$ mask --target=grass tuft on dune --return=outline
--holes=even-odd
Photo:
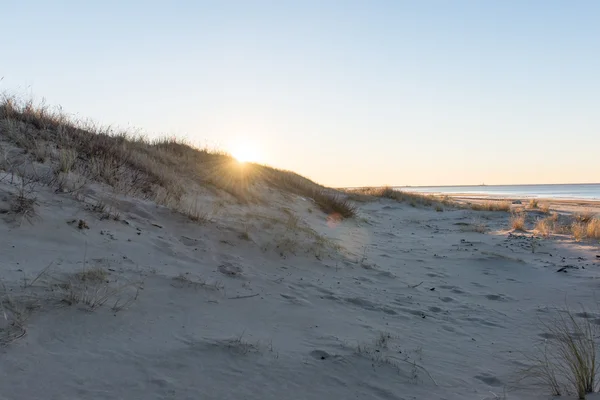
[[[354,199],[358,201],[366,201],[373,198],[384,198],[407,203],[414,207],[418,206],[447,205],[454,205],[447,197],[443,198],[439,198],[433,195],[430,195],[414,193],[397,190],[389,186],[382,187],[367,187],[347,190],[347,193]]]

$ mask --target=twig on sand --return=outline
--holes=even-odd
[[[415,288],[419,286],[424,283],[423,281],[418,284],[414,285],[409,285],[410,288]]]
[[[438,386],[437,382],[434,379],[428,371],[428,370],[423,367],[419,365],[414,362],[407,360],[400,359],[399,361],[401,361],[411,365],[425,372],[429,377],[436,387],[437,386]]]
[[[241,299],[254,297],[259,295],[259,293],[256,293],[256,294],[241,296],[230,297],[227,299]]]
[[[24,281],[24,287],[34,286],[33,285],[38,279],[48,271],[51,266],[52,266],[54,261],[52,261],[28,284],[27,283],[25,278]]]

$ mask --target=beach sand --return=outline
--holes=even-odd
[[[520,380],[528,358],[549,336],[544,324],[557,308],[586,306],[594,322],[600,322],[595,295],[599,283],[600,251],[596,242],[576,242],[566,235],[535,240],[531,232],[509,232],[508,213],[446,208],[443,212],[384,199],[358,203],[358,217],[344,220],[330,219],[307,198],[265,189],[263,204],[242,205],[212,193],[202,199],[208,210],[202,224],[149,201],[109,193],[102,185],[89,185],[84,201],[41,187],[36,192],[35,214],[25,217],[11,214],[9,203],[19,186],[4,179],[0,185],[0,259],[5,305],[0,370],[2,399],[493,399],[548,399],[548,388]],[[93,207],[100,201],[110,204],[109,213]],[[87,271],[104,271],[93,276]]]

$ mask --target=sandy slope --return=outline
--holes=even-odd
[[[530,235],[512,235],[506,232],[507,214],[459,210],[439,212],[384,200],[360,205],[358,219],[341,222],[330,221],[307,200],[273,193],[269,205],[242,206],[207,197],[205,202],[218,205],[207,223],[199,224],[154,204],[135,199],[113,198],[113,214],[119,213],[120,220],[102,219],[89,205],[106,195],[100,186],[91,188],[86,202],[42,190],[38,193],[37,216],[26,222],[8,212],[0,214],[0,261],[4,285],[13,302],[35,301],[37,305],[25,323],[27,334],[0,349],[0,399],[490,399],[505,395],[511,399],[545,399],[547,390],[517,381],[526,353],[545,338],[542,321],[556,305],[584,303],[592,309],[600,262],[598,249],[555,239],[540,241],[532,252]],[[102,306],[92,310],[82,304],[66,305],[60,285],[80,271],[100,266],[109,272],[107,286],[120,289]],[[15,188],[6,182],[0,184],[0,209],[6,210]],[[485,234],[467,231],[472,223],[484,223],[490,231]],[[111,309],[117,300],[122,304],[134,297],[139,286],[138,298],[121,311]],[[50,263],[48,270],[31,287],[23,287]],[[83,219],[90,229],[77,229],[77,220]],[[564,265],[575,266],[564,273],[555,272]]]

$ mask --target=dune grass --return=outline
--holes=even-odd
[[[108,272],[104,268],[100,267],[91,267],[93,268],[88,268],[76,274],[75,273],[75,277],[82,282],[86,282],[101,283],[106,281],[108,277]]]
[[[590,223],[593,219],[597,217],[595,213],[588,211],[589,212],[584,212],[576,213],[574,216],[575,221],[579,223],[583,223],[585,224]]]
[[[563,233],[569,228],[559,223],[559,214],[555,213],[545,218],[539,219],[536,223],[534,229],[536,232],[545,237],[547,237],[555,233]]]
[[[529,204],[528,202],[528,207],[532,209],[537,209],[539,206],[539,201],[536,199],[530,199]]]
[[[1,282],[0,285],[0,290],[3,290],[0,294],[0,315],[3,320],[0,324],[0,347],[6,346],[27,334],[26,324],[27,320],[32,310],[36,305],[29,300],[24,299],[13,296]]]
[[[597,346],[596,342],[598,330],[588,317],[587,312],[575,313],[568,310],[561,312],[544,326],[550,337],[538,352],[539,353],[528,357],[532,363],[531,367],[523,371],[523,378],[533,378],[548,388],[552,395],[559,396],[565,393],[575,393],[579,399],[585,399],[587,394],[594,392],[598,389],[598,377],[599,367],[597,359]]]
[[[600,217],[596,216],[592,213],[576,214],[572,217],[563,216],[562,221],[557,212],[548,217],[538,220],[535,226],[536,231],[543,236],[547,237],[553,234],[561,234],[572,235],[575,240],[578,241],[589,239],[594,240],[600,240]]]
[[[507,201],[486,201],[484,202],[471,204],[471,209],[477,211],[496,211],[509,212],[511,209],[511,203]]]
[[[367,187],[347,190],[352,199],[358,201],[367,201],[373,198],[385,198],[407,203],[414,207],[419,206],[433,206],[439,212],[444,211],[444,206],[459,209],[463,209],[467,208],[476,211],[511,212],[511,203],[508,201],[495,201],[491,200],[466,204],[453,200],[449,195],[440,196],[396,190],[389,186],[383,187]]]
[[[510,225],[513,230],[518,231],[526,231],[525,222],[526,224],[526,217],[524,213],[515,213],[511,215],[510,220]]]
[[[442,198],[432,195],[409,192],[397,190],[389,186],[384,186],[382,187],[369,187],[350,189],[346,190],[346,191],[352,199],[359,201],[367,201],[376,198],[384,198],[400,202],[407,203],[414,207],[419,206],[434,206],[441,211],[443,211],[442,205],[451,206],[457,206],[457,204],[451,201],[449,197],[445,196]]]
[[[259,199],[261,186],[268,186],[311,199],[323,212],[343,218],[349,218],[355,215],[356,209],[344,193],[324,187],[295,173],[251,163],[241,164],[225,152],[198,148],[178,139],[169,137],[156,140],[151,140],[114,129],[72,119],[60,109],[54,109],[43,104],[37,106],[31,101],[22,101],[14,97],[6,96],[0,101],[0,131],[5,139],[31,156],[32,161],[48,163],[54,166],[53,175],[49,180],[54,184],[64,181],[66,174],[75,173],[88,181],[101,182],[124,194],[148,199],[182,212],[189,213],[188,209],[182,208],[182,201],[190,184],[214,187],[227,193],[240,202],[253,202]]]
[[[485,233],[488,229],[487,225],[481,222],[473,222],[475,223],[468,224],[461,229],[462,231],[467,232]]]
[[[574,237],[578,241],[589,239],[600,240],[600,218],[596,217],[586,222],[582,222],[576,221],[571,226],[571,230]]]

